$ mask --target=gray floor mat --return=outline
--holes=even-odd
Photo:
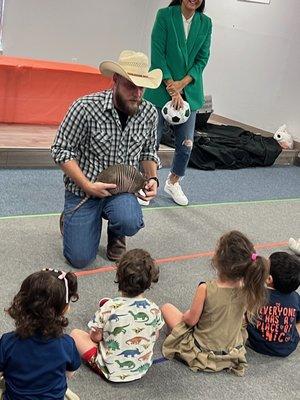
[[[198,206],[185,208],[151,209],[145,212],[146,227],[136,236],[128,240],[128,248],[141,247],[147,249],[155,259],[172,258],[160,266],[160,281],[146,295],[160,305],[166,302],[172,302],[183,310],[189,306],[194,291],[199,281],[210,278],[213,274],[208,257],[203,253],[213,251],[217,239],[225,230],[238,229],[248,235],[253,242],[258,244],[257,251],[266,256],[277,250],[287,250],[286,242],[291,235],[299,236],[300,201],[286,201],[279,202],[237,204],[214,206]],[[171,361],[154,364],[142,380],[124,384],[111,384],[104,381],[84,366],[80,368],[75,377],[70,383],[70,388],[85,400],[101,398],[110,399],[188,399],[216,400],[220,398],[226,399],[281,400],[285,399],[294,400],[299,399],[299,367],[300,353],[299,349],[287,359],[270,358],[259,355],[250,350],[248,354],[249,367],[244,378],[239,378],[225,372],[213,374],[201,373],[194,373],[179,362]],[[33,271],[46,267],[70,269],[63,259],[61,252],[61,238],[59,233],[57,216],[44,217],[5,219],[0,219],[1,250],[0,271],[0,310],[6,308],[19,287],[22,280]],[[85,329],[87,322],[95,310],[98,298],[115,295],[114,271],[106,272],[99,270],[98,274],[79,276],[79,286],[80,300],[71,306],[69,330],[74,327]],[[106,241],[105,228],[99,256],[90,269],[113,265],[103,257]],[[12,321],[2,313],[0,333],[13,329]],[[166,332],[164,328],[155,350],[155,359],[161,358],[161,344]],[[187,258],[181,259],[184,254]]]

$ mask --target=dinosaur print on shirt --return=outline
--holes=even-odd
[[[98,347],[98,353],[96,357],[96,362],[107,379],[116,382],[123,382],[135,380],[141,378],[148,370],[152,364],[153,348],[156,340],[158,336],[158,332],[164,324],[159,308],[156,304],[147,299],[138,297],[132,298],[118,297],[109,300],[102,305],[88,325],[90,328],[95,327],[102,329],[103,334],[103,338]]]
[[[144,309],[150,306],[150,303],[146,300],[142,300],[138,301],[138,300],[136,301],[129,306],[135,306],[139,308],[144,308]]]

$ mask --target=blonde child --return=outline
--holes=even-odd
[[[113,382],[122,382],[131,381],[141,378],[148,370],[152,364],[153,348],[163,323],[160,310],[156,304],[144,297],[144,292],[149,289],[152,283],[158,281],[159,271],[149,253],[141,249],[134,249],[124,254],[117,265],[116,281],[119,289],[120,295],[112,299],[105,299],[100,302],[100,308],[88,325],[90,329],[89,333],[76,329],[72,331],[71,335],[74,339],[82,359],[98,374]]]
[[[217,278],[207,282],[201,282],[196,290],[190,309],[183,313],[171,304],[165,304],[162,308],[162,313],[166,323],[172,330],[170,335],[166,339],[163,345],[163,353],[166,358],[178,358],[187,364],[191,370],[196,371],[202,370],[211,372],[229,369],[241,377],[244,373],[244,369],[247,364],[245,356],[246,351],[244,346],[242,334],[242,324],[245,311],[255,315],[260,307],[264,302],[266,291],[264,283],[269,271],[269,262],[256,253],[253,245],[246,236],[237,231],[231,231],[221,237],[212,260],[212,264],[217,273]]]
[[[0,372],[4,374],[5,386],[4,400],[63,400],[67,390],[66,374],[70,376],[79,368],[81,361],[73,339],[68,335],[64,334],[64,329],[68,324],[68,320],[65,315],[69,307],[69,302],[78,300],[77,287],[77,279],[74,273],[48,269],[31,274],[24,280],[18,293],[14,298],[7,312],[15,321],[16,330],[2,335],[0,342]],[[72,394],[70,398],[78,398]]]

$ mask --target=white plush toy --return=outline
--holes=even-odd
[[[163,107],[162,110],[162,114],[165,119],[169,124],[174,125],[178,125],[183,123],[187,121],[191,114],[189,103],[185,101],[183,103],[183,107],[177,110],[172,106],[172,101],[168,101]]]
[[[295,238],[290,238],[288,243],[290,250],[292,250],[296,255],[300,256],[300,238],[297,240],[293,239]]]
[[[282,126],[278,128],[273,137],[276,141],[277,140],[280,145],[283,149],[293,149],[293,139],[290,133],[288,132],[287,127],[286,125],[282,125]]]

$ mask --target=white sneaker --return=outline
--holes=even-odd
[[[169,179],[168,178],[165,184],[164,191],[169,194],[170,194],[174,201],[176,203],[179,205],[184,206],[188,205],[188,200],[184,193],[183,192],[179,182],[177,182],[174,184],[171,183]]]

